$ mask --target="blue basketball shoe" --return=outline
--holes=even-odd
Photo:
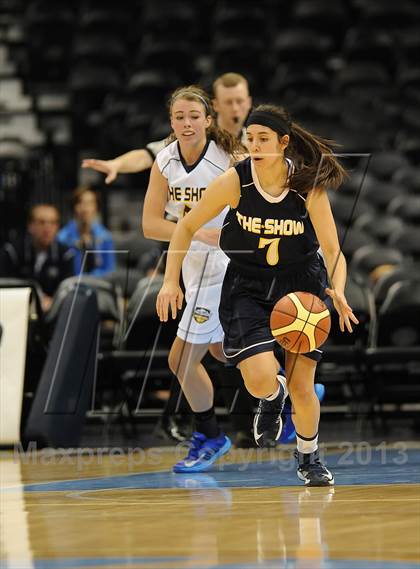
[[[283,418],[283,429],[279,441],[281,443],[285,443],[285,444],[294,442],[296,435],[296,431],[292,419],[292,413],[290,401],[287,401],[284,407]],[[314,387],[315,387],[315,393],[321,403],[325,395],[325,386],[320,383],[316,383]]]
[[[194,432],[191,439],[189,452],[185,458],[174,465],[173,470],[176,473],[181,473],[202,472],[208,470],[216,460],[228,452],[232,444],[229,438],[222,433],[217,438],[208,438],[203,434],[198,432]]]

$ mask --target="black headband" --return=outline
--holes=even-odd
[[[280,135],[288,134],[289,136],[291,130],[289,124],[285,120],[278,116],[268,112],[264,111],[252,111],[246,122],[246,128],[251,124],[257,124],[269,127]]]

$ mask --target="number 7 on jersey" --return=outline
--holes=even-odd
[[[267,264],[271,266],[277,265],[279,261],[279,246],[280,238],[273,238],[269,239],[261,237],[259,240],[258,247],[260,249],[265,247],[268,245],[266,256]]]

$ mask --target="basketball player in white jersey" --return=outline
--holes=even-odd
[[[230,72],[222,75],[213,82],[213,91],[214,97],[212,101],[213,108],[217,115],[217,126],[245,143],[246,138],[243,126],[252,105],[252,99],[249,94],[248,82],[245,77],[237,73]],[[151,168],[158,152],[165,147],[165,139],[148,143],[145,148],[133,150],[110,160],[85,159],[82,163],[82,168],[90,168],[106,174],[105,184],[113,183],[119,173],[137,173]]]
[[[177,334],[169,354],[169,366],[180,382],[183,391],[195,415],[196,431],[193,435],[190,450],[187,457],[174,466],[174,472],[200,472],[208,469],[216,459],[226,453],[231,445],[230,441],[220,430],[217,424],[213,404],[213,385],[201,361],[208,350],[218,360],[225,361],[221,347],[223,334],[218,315],[221,288],[228,260],[218,246],[220,232],[226,212],[222,212],[196,233],[182,268],[185,291],[186,306],[180,322]],[[170,99],[170,119],[173,130],[172,141],[158,153],[152,168],[143,210],[143,231],[147,238],[169,242],[177,225],[166,218],[167,213],[179,220],[199,202],[208,184],[229,168],[234,154],[242,150],[238,140],[213,124],[211,103],[205,92],[197,87],[191,86],[177,89]]]
[[[252,105],[252,99],[249,93],[248,81],[244,76],[234,72],[230,72],[217,77],[212,85],[213,91],[212,106],[217,115],[216,125],[244,143],[246,139],[246,133],[243,127]],[[119,173],[137,173],[151,168],[159,151],[166,147],[166,139],[148,143],[145,148],[136,149],[110,160],[84,159],[81,167],[94,169],[105,174],[105,182],[108,186],[115,180]],[[238,388],[242,391],[242,395],[236,399],[235,413],[231,417],[236,434],[236,444],[247,446],[252,445],[252,438],[248,428],[248,417],[253,411],[254,402],[249,398],[245,392],[238,376]],[[183,433],[175,418],[162,418],[163,429],[172,437],[182,441]],[[171,401],[177,399],[176,390],[171,390]],[[165,426],[165,421],[169,421],[172,427]],[[235,375],[230,379],[235,381]]]

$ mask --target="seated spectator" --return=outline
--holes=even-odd
[[[60,215],[58,210],[54,205],[46,204],[38,204],[31,208],[28,219],[27,234],[23,237],[7,243],[3,247],[0,251],[0,277],[29,279],[37,282],[43,294],[41,302],[43,310],[47,311],[51,304],[53,295],[61,281],[74,275],[73,264],[74,253],[56,239],[60,221]]]
[[[74,253],[74,271],[77,276],[81,273],[102,278],[116,269],[114,245],[111,233],[97,220],[98,212],[98,201],[97,194],[88,187],[80,187],[74,191],[72,199],[74,218],[63,227],[58,234],[59,241],[72,249]]]

